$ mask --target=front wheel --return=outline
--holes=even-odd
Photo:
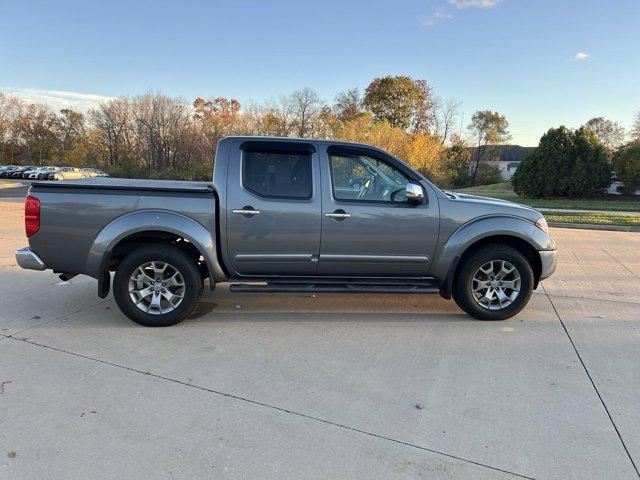
[[[457,277],[454,281],[453,297],[457,304],[467,313],[475,318],[483,320],[501,320],[509,318],[520,312],[527,304],[532,294],[534,279],[532,268],[526,257],[515,249],[505,245],[491,244],[480,248],[464,258],[459,268]]]
[[[135,250],[124,258],[116,270],[113,287],[114,297],[121,311],[129,318],[140,325],[154,327],[170,326],[180,322],[193,312],[199,302],[203,289],[203,280],[196,262],[180,249],[170,245],[146,245]]]

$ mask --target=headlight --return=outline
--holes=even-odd
[[[536,221],[535,225],[548,235],[549,234],[548,227],[546,220],[543,216]]]

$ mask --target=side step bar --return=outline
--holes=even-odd
[[[329,284],[321,283],[317,284],[313,283],[306,284],[300,283],[291,284],[279,283],[257,284],[242,284],[236,283],[229,286],[230,292],[243,293],[354,293],[384,293],[407,294],[437,294],[440,290],[434,286],[415,284]]]

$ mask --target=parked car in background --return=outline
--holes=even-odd
[[[25,179],[35,180],[36,179],[45,179],[48,174],[56,170],[59,167],[47,166],[43,166],[41,167],[37,167],[26,171],[22,173],[22,178]]]
[[[18,167],[15,166],[5,166],[2,168],[0,168],[0,178],[7,178],[8,173],[14,169]]]
[[[609,187],[605,191],[605,193],[615,195],[622,195],[624,192],[624,187],[625,187],[624,183],[620,181],[616,175],[613,175],[611,179],[611,183]],[[640,195],[640,188],[637,188],[633,194],[634,195]]]
[[[8,172],[5,178],[21,179],[23,173],[34,168],[36,168],[32,166],[20,166]]]
[[[0,167],[0,178],[24,179],[29,180],[64,180],[86,178],[105,178],[110,176],[105,172],[95,168],[82,168],[66,166],[29,166],[5,165]]]
[[[5,178],[4,174],[18,167],[15,165],[2,165],[4,166],[0,166],[0,178]]]
[[[95,168],[84,168],[83,170],[88,173],[89,173],[89,177],[96,178],[96,177],[103,178],[110,177],[108,176],[110,175],[105,172]]]
[[[10,176],[11,172],[15,170],[19,166],[12,165],[8,165],[1,169],[0,170],[0,178],[10,178]]]
[[[48,179],[49,175],[58,171],[62,168],[61,167],[53,166],[51,167],[46,167],[40,172],[39,173],[37,179],[44,180]]]
[[[22,178],[23,173],[29,170],[32,170],[36,167],[30,166],[8,165],[3,168],[0,168],[0,178]]]
[[[37,178],[37,174],[45,167],[32,167],[31,169],[23,171],[20,176],[20,177],[24,179],[29,179],[30,175],[34,175],[33,179]]]
[[[82,169],[74,167],[61,167],[58,171],[48,174],[47,179],[50,180],[65,180],[87,178],[92,177],[87,172]]]
[[[66,166],[29,166],[7,165],[2,165],[0,168],[0,178],[35,180],[64,180],[86,178],[105,178],[110,176],[105,172],[95,168],[82,168]]]

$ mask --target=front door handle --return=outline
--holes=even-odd
[[[251,206],[245,206],[241,209],[236,209],[232,210],[232,213],[237,215],[241,215],[247,218],[260,214],[260,210],[256,210]]]
[[[338,209],[331,213],[326,213],[325,215],[326,217],[335,219],[338,221],[342,221],[346,219],[351,217],[351,215],[343,210],[342,209]]]

